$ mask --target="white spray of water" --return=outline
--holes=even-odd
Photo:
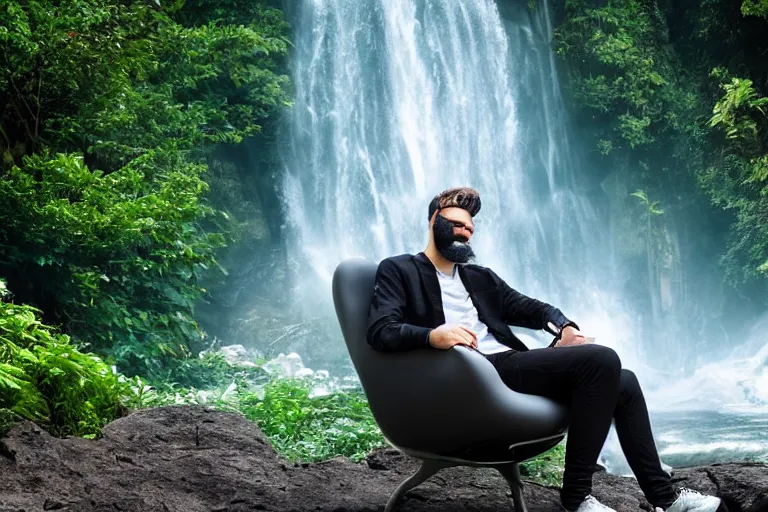
[[[719,361],[702,363],[692,375],[679,377],[665,388],[649,395],[648,399],[654,409],[660,411],[695,411],[706,410],[724,413],[749,414],[768,414],[768,330],[768,315],[755,324],[747,342],[734,348],[729,357]]]

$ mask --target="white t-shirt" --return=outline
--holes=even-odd
[[[477,336],[479,351],[485,354],[491,354],[511,349],[498,342],[488,330],[487,326],[479,320],[478,313],[457,271],[455,265],[453,275],[448,275],[436,270],[441,290],[441,295],[446,323],[461,325],[473,331]]]

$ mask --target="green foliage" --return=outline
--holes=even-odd
[[[108,0],[77,0],[62,2],[7,0],[0,12],[0,46],[5,60],[0,77],[0,113],[8,144],[3,150],[21,153],[10,155],[16,158],[40,149],[42,143],[71,135],[70,129],[60,135],[51,131],[77,118],[84,117],[115,102],[130,89],[132,80],[145,78],[155,64],[152,52],[152,34],[157,25],[157,14],[146,4],[132,2],[128,5]]]
[[[645,208],[647,215],[652,216],[664,214],[664,210],[659,207],[660,201],[650,201],[648,197],[646,192],[642,190],[639,190],[631,194],[631,196],[638,198],[641,202]]]
[[[360,392],[338,392],[324,396],[310,398],[310,387],[308,381],[280,379],[271,382],[265,387],[263,399],[254,394],[240,397],[239,409],[250,419],[256,421],[281,454],[290,460],[315,461],[328,459],[342,454],[354,460],[362,460],[372,449],[384,445],[384,440],[373,418],[364,395]]]
[[[268,38],[247,27],[205,25],[201,27],[185,28],[173,23],[167,23],[161,27],[156,50],[156,66],[148,80],[127,91],[122,91],[118,110],[110,103],[90,116],[76,119],[64,126],[61,133],[88,134],[89,151],[101,161],[112,165],[125,161],[149,148],[162,146],[173,140],[175,147],[188,150],[217,144],[236,143],[261,131],[261,122],[279,108],[288,104],[284,90],[288,79],[273,72],[272,55],[283,55],[287,50],[287,44],[282,38]]]
[[[55,435],[74,435],[90,437],[97,435],[104,424],[116,418],[122,410],[120,399],[126,388],[125,382],[98,356],[79,352],[71,342],[68,336],[56,333],[54,329],[41,323],[37,317],[38,311],[28,306],[21,306],[2,301],[7,292],[0,280],[0,431],[5,431],[15,420],[24,419],[34,421]]]
[[[550,450],[534,458],[520,464],[520,470],[521,476],[528,480],[531,480],[542,485],[554,486],[558,487],[562,485],[562,478],[565,462],[565,444],[561,443]]]
[[[246,25],[271,38],[284,38],[288,30],[288,25],[279,6],[281,0],[185,0],[181,6],[173,12],[173,17],[184,26],[197,26],[210,23],[218,25]]]
[[[41,308],[46,319],[94,350],[116,356],[122,371],[166,376],[175,358],[184,359],[201,347],[204,335],[195,319],[193,305],[204,295],[201,277],[211,269],[220,269],[214,252],[225,244],[225,234],[216,232],[229,223],[206,204],[205,161],[215,150],[261,132],[262,124],[288,103],[287,78],[277,72],[288,46],[281,12],[260,2],[158,2],[9,0],[0,7],[0,53],[6,61],[0,68],[0,216],[0,272],[19,301]]]
[[[666,50],[657,37],[654,18],[641,2],[633,0],[611,2],[603,8],[589,8],[586,2],[578,1],[567,2],[568,17],[555,33],[555,50],[572,63],[569,81],[572,93],[581,105],[591,110],[602,119],[610,132],[599,132],[602,139],[611,141],[610,151],[625,147],[633,149],[654,143],[659,133],[678,127],[679,119],[675,112],[695,101],[695,94],[676,83]],[[605,153],[609,147],[603,142],[600,152]]]
[[[742,13],[746,16],[758,16],[768,18],[768,0],[743,0],[741,8]]]
[[[154,370],[162,366],[163,358],[188,354],[190,342],[200,339],[201,333],[191,314],[194,302],[204,292],[196,283],[201,273],[215,262],[213,251],[223,243],[221,235],[203,233],[195,223],[214,213],[199,201],[207,185],[198,177],[203,167],[185,161],[176,151],[150,151],[114,173],[107,174],[87,169],[82,158],[69,154],[24,157],[22,167],[11,168],[0,183],[0,198],[8,207],[0,210],[0,222],[16,249],[8,252],[0,269],[18,282],[27,276],[58,298],[56,305],[68,331],[100,351],[113,353],[130,370]]]
[[[768,98],[759,98],[751,80],[747,79],[733,78],[731,82],[722,85],[725,92],[715,105],[713,109],[713,113],[709,124],[713,127],[721,125],[725,129],[727,138],[732,140],[741,139],[752,141],[758,136],[758,121],[749,115],[753,112],[760,113],[763,119],[766,114],[764,106],[768,104]]]
[[[723,159],[718,166],[709,166],[699,177],[702,186],[709,194],[716,205],[736,212],[737,217],[732,242],[724,256],[730,280],[742,283],[759,274],[768,274],[768,119],[766,109],[768,98],[760,97],[749,79],[732,78],[730,82],[722,85],[724,93],[714,106],[709,125],[724,130],[726,140]],[[724,71],[718,71],[716,75],[725,78]]]
[[[174,360],[163,369],[163,373],[154,375],[160,388],[166,390],[171,390],[177,387],[182,388],[213,389],[239,382],[239,388],[245,381],[250,386],[269,380],[269,374],[257,363],[247,366],[230,364],[221,352],[209,351],[198,357]]]
[[[566,0],[563,23],[555,30],[554,46],[565,61],[568,89],[576,103],[582,131],[591,132],[595,147],[596,168],[619,174],[622,185],[645,191],[665,204],[669,215],[650,224],[650,214],[645,227],[637,223],[634,228],[646,230],[646,259],[667,254],[668,234],[681,229],[670,229],[663,224],[689,225],[692,231],[708,229],[707,235],[690,240],[690,259],[702,260],[702,254],[712,254],[712,264],[721,258],[727,283],[741,287],[758,284],[759,275],[768,267],[768,233],[763,182],[768,177],[765,110],[768,100],[760,87],[768,70],[764,56],[768,48],[765,1],[696,0],[686,8],[668,2],[617,0],[597,3],[586,0]],[[724,225],[736,218],[728,231],[712,232],[712,225]],[[732,218],[709,207],[708,202],[735,214]],[[635,194],[651,215],[652,205],[645,197]],[[764,17],[743,19],[746,14]],[[711,263],[702,263],[702,268],[711,269]]]
[[[236,142],[260,129],[260,122],[278,107],[287,104],[286,78],[273,72],[279,58],[287,52],[287,41],[280,33],[285,27],[278,10],[268,10],[269,16],[250,26],[213,24],[184,28],[164,13],[138,1],[126,5],[115,0],[75,1],[56,4],[45,1],[22,2],[10,0],[0,14],[0,40],[6,59],[5,74],[0,77],[3,125],[7,143],[3,149],[12,153],[18,143],[25,155],[38,149],[46,141],[59,150],[86,150],[102,158],[101,164],[114,166],[169,140],[184,150],[206,142]]]

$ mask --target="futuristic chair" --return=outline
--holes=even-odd
[[[479,352],[462,346],[440,351],[419,350],[399,353],[382,353],[371,348],[366,341],[367,317],[373,293],[377,265],[364,259],[347,259],[336,268],[333,278],[333,298],[337,315],[347,347],[376,421],[387,441],[401,452],[422,461],[420,469],[396,487],[388,501],[384,512],[391,512],[397,501],[405,492],[417,486],[443,468],[455,466],[490,467],[499,471],[510,484],[516,512],[526,512],[518,463],[544,452],[559,443],[564,437],[567,426],[567,412],[562,406],[542,397],[518,393],[506,387],[490,362]]]

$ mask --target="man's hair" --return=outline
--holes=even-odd
[[[467,187],[456,187],[444,191],[436,195],[429,204],[428,219],[431,220],[434,213],[439,210],[450,207],[456,207],[461,208],[469,212],[473,218],[481,209],[481,202],[479,194],[475,189]]]

